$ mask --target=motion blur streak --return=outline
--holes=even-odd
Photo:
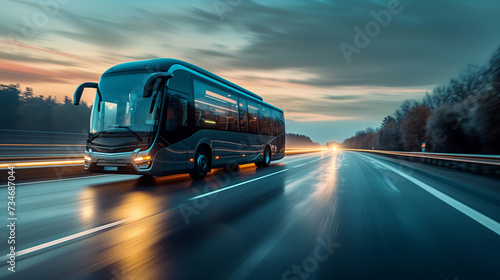
[[[4,169],[10,167],[10,166],[19,167],[45,167],[62,166],[84,164],[84,160],[69,160],[67,161],[54,161],[34,162],[26,162],[14,163],[0,164],[0,169]]]
[[[51,147],[84,147],[87,145],[69,144],[0,144],[0,146],[15,147],[19,146],[20,147],[46,147],[44,146]]]
[[[304,153],[308,153],[321,152],[326,150],[324,149],[319,149],[316,148],[312,149],[289,149],[285,151],[286,156],[287,155],[300,154]]]
[[[18,252],[34,252],[16,257],[16,274],[8,273],[5,262],[0,262],[0,278],[7,279],[326,279],[500,279],[498,264],[499,235],[470,218],[408,179],[413,178],[496,222],[500,221],[500,180],[418,163],[408,163],[374,154],[360,156],[358,151],[330,151],[289,156],[265,169],[247,165],[231,173],[218,169],[214,170],[203,180],[194,181],[185,175],[150,178],[126,175],[93,176],[40,183],[20,185],[16,191],[17,212],[22,224],[17,233]],[[215,187],[225,190],[211,195]],[[0,203],[7,203],[6,196],[0,196]]]

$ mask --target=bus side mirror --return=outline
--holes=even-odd
[[[155,86],[157,80],[164,81],[169,79],[173,77],[173,73],[163,72],[157,72],[159,73],[154,73],[148,76],[147,80],[146,80],[144,88],[143,95],[144,98],[148,98],[152,96]]]
[[[85,88],[94,88],[98,90],[98,83],[91,82],[88,82],[81,84],[76,90],[74,94],[74,100],[73,104],[75,105],[79,105],[81,97]]]

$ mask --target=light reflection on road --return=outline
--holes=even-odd
[[[104,251],[104,255],[102,259],[106,261],[111,268],[112,276],[116,279],[156,279],[160,276],[153,274],[158,272],[157,266],[161,265],[164,271],[168,263],[157,264],[156,260],[161,252],[157,247],[163,237],[162,230],[162,223],[163,219],[161,215],[154,215],[161,211],[161,201],[152,193],[135,191],[125,196],[118,206],[111,211],[111,216],[117,217],[127,217],[127,224],[117,230],[110,231],[106,236],[109,240],[103,243],[110,245],[109,249]]]

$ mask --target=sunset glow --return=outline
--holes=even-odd
[[[425,93],[455,73],[460,64],[484,62],[499,42],[491,36],[482,39],[488,32],[475,32],[470,28],[460,30],[471,34],[458,34],[443,27],[434,37],[444,34],[451,40],[440,42],[442,52],[422,52],[421,45],[433,43],[433,38],[415,31],[429,22],[441,20],[427,13],[426,18],[417,16],[426,6],[422,3],[413,3],[393,21],[398,23],[383,30],[384,40],[374,39],[367,50],[353,58],[353,63],[347,63],[338,46],[343,41],[352,40],[352,27],[365,23],[371,15],[361,13],[347,18],[342,16],[348,7],[343,4],[328,4],[319,2],[314,5],[296,1],[270,4],[262,1],[246,1],[220,18],[212,3],[201,1],[168,2],[168,5],[157,5],[157,1],[145,2],[139,10],[132,2],[110,1],[104,4],[93,1],[62,1],[56,6],[43,6],[35,1],[19,2],[8,1],[0,13],[2,28],[0,43],[0,83],[7,84],[11,83],[33,88],[36,95],[55,96],[60,102],[66,95],[71,97],[77,85],[83,82],[96,82],[105,70],[119,63],[162,57],[178,58],[200,66],[263,96],[266,101],[284,109],[289,132],[307,132],[313,140],[324,143],[331,140],[339,141],[368,126],[378,126],[382,118],[390,113],[405,99],[421,98]],[[469,17],[479,16],[487,23],[487,19],[496,17],[491,8],[478,5],[473,13],[467,9]],[[435,6],[435,10],[446,9],[450,19],[466,10],[460,7]],[[460,43],[461,37],[483,42],[472,49]],[[301,10],[301,26],[293,24],[294,14]],[[411,40],[399,41],[401,32],[412,32]],[[366,1],[360,9],[377,9],[377,4]],[[325,26],[332,26],[330,34],[316,31]],[[83,100],[91,104],[94,96],[84,95]],[[453,46],[453,56],[447,56],[448,46]],[[388,47],[389,42],[397,42],[397,49]],[[414,18],[412,26],[404,21],[409,18]],[[120,10],[113,8],[119,3]],[[407,70],[404,65],[413,65]],[[484,24],[483,29],[492,26]],[[289,13],[289,17],[280,16]]]

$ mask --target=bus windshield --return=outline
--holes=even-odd
[[[151,140],[158,122],[159,106],[161,103],[161,96],[153,96],[156,94],[161,94],[161,91],[148,98],[143,98],[144,83],[149,73],[141,73],[137,74],[123,74],[100,78],[99,89],[102,99],[97,95],[93,106],[91,120],[91,143],[101,145],[121,145],[148,144]]]

